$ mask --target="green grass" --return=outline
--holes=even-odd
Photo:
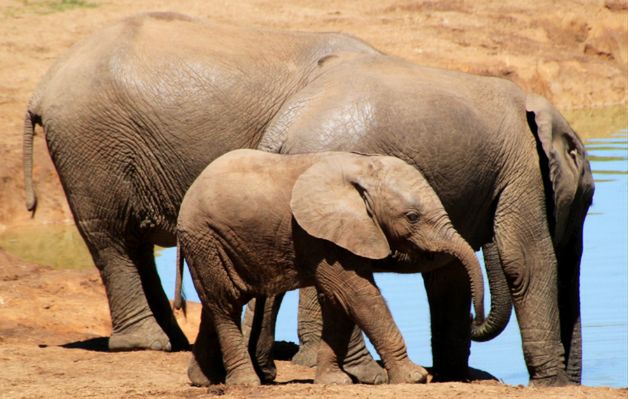
[[[61,0],[59,1],[47,1],[43,2],[46,7],[52,12],[61,12],[77,8],[93,8],[97,5],[84,0]]]
[[[2,12],[3,16],[9,18],[15,17],[19,15],[29,14],[38,14],[42,15],[84,8],[93,8],[98,6],[98,4],[85,0],[21,0],[21,6],[13,6],[5,8]]]
[[[47,265],[57,268],[78,269],[88,267],[93,267],[93,261],[75,225],[62,225],[49,225],[15,228],[0,234],[0,248],[18,257],[31,262]]]

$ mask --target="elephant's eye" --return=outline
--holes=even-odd
[[[407,220],[411,223],[413,224],[417,222],[419,218],[419,216],[417,212],[413,211],[407,211],[405,215]]]

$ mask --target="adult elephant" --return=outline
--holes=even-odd
[[[168,13],[151,13],[131,17],[99,32],[76,45],[51,67],[38,86],[29,104],[25,119],[24,142],[24,165],[27,208],[34,211],[36,199],[32,186],[32,152],[33,126],[36,122],[43,126],[49,151],[58,173],[77,226],[99,270],[106,289],[113,327],[109,345],[110,350],[155,349],[160,350],[181,349],[189,345],[176,322],[155,270],[153,245],[174,246],[177,214],[183,195],[196,177],[213,159],[233,149],[258,146],[267,126],[286,100],[314,80],[328,68],[323,59],[333,53],[349,58],[355,53],[376,51],[359,40],[339,34],[285,33],[241,29],[205,24],[183,15]]]
[[[532,383],[539,385],[561,385],[580,382],[582,366],[579,281],[584,221],[594,193],[594,183],[583,143],[556,109],[543,97],[525,93],[510,81],[418,66],[397,58],[380,55],[365,55],[358,59],[340,64],[286,102],[284,107],[291,112],[280,113],[269,126],[259,148],[273,152],[291,153],[342,150],[385,153],[401,158],[419,169],[438,193],[454,225],[476,250],[484,246],[488,264],[502,266],[510,290],[521,332],[524,356]],[[471,331],[468,323],[469,289],[457,261],[439,258],[432,263],[447,262],[448,266],[423,275],[430,305],[434,369],[441,380],[467,378]],[[496,332],[474,331],[475,338],[480,341]],[[305,295],[308,304],[316,303],[312,295]]]
[[[284,107],[291,112],[280,113],[268,127],[260,149],[285,153],[313,152],[325,150],[351,150],[365,152],[380,152],[396,156],[416,166],[436,190],[455,226],[476,250],[484,244],[489,264],[500,264],[506,276],[521,332],[525,360],[533,383],[540,385],[561,385],[581,380],[581,341],[579,275],[584,221],[593,196],[594,183],[583,143],[556,109],[543,97],[525,93],[510,81],[418,66],[397,58],[380,55],[365,55],[359,59],[340,64],[286,102]],[[471,333],[468,322],[469,290],[456,260],[439,259],[450,265],[427,274],[424,279],[431,311],[432,343],[435,371],[444,379],[458,379],[466,377]],[[476,339],[483,340],[482,332],[475,331]]]
[[[419,169],[438,193],[456,229],[476,249],[491,242],[505,271],[520,324],[526,361],[533,380],[556,385],[578,377],[581,368],[578,287],[583,221],[593,193],[593,183],[582,143],[555,109],[543,99],[527,95],[508,81],[416,66],[401,59],[384,55],[362,42],[346,35],[245,30],[208,25],[178,14],[162,13],[133,16],[79,43],[50,69],[32,97],[25,119],[24,147],[27,206],[33,210],[36,203],[31,180],[33,124],[43,125],[50,154],[57,169],[77,225],[101,273],[111,308],[113,333],[108,345],[115,350],[148,348],[168,350],[185,347],[187,343],[173,317],[155,271],[153,245],[173,245],[177,211],[184,193],[203,167],[223,153],[236,148],[248,147],[283,153],[346,150],[396,155]],[[425,279],[432,315],[434,366],[442,378],[461,378],[466,375],[470,341],[469,288],[462,265],[449,257],[436,257]]]

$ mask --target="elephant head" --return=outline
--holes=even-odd
[[[558,294],[561,330],[561,340],[565,349],[566,371],[571,380],[579,383],[581,379],[582,361],[579,282],[580,264],[583,248],[583,228],[586,215],[594,194],[594,184],[590,166],[583,143],[559,112],[544,98],[530,93],[526,101],[529,125],[536,138],[544,180],[549,225],[551,229],[558,267]]]
[[[412,258],[433,254],[447,254],[455,257],[461,261],[469,275],[475,313],[474,324],[481,325],[484,319],[482,274],[480,265],[471,247],[455,230],[438,196],[420,173],[410,165],[394,157],[350,155],[334,157],[315,164],[303,173],[297,180],[292,192],[291,207],[293,215],[298,224],[310,235],[330,241],[356,255],[374,260],[387,258],[392,252],[405,254]]]

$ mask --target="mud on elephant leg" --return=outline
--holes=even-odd
[[[433,372],[435,381],[465,381],[469,379],[468,359],[470,354],[470,320],[469,313],[471,297],[469,284],[469,280],[462,266],[456,261],[452,261],[450,264],[431,272],[422,274],[427,293],[431,317],[432,348],[433,358]]]
[[[123,252],[117,248],[125,248],[126,246],[113,243],[106,245],[100,250],[95,249],[88,236],[86,240],[99,271],[107,292],[112,322],[112,334],[109,340],[109,349],[113,351],[120,351],[142,349],[162,350],[167,351],[172,350],[172,345],[168,336],[162,329],[155,318],[146,297],[143,287],[144,282],[138,270],[139,261],[148,255],[137,248],[127,252]]]

